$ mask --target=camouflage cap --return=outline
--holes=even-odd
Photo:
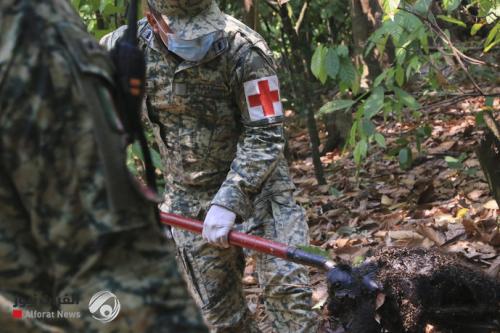
[[[215,0],[148,0],[148,3],[151,8],[161,14],[163,19],[168,25],[171,31],[184,40],[192,40],[218,30],[223,30],[226,24],[225,16],[219,8]]]

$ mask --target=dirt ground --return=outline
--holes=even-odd
[[[295,158],[291,163],[291,171],[297,188],[296,199],[306,209],[310,230],[311,243],[333,259],[357,263],[361,262],[369,252],[381,247],[410,247],[437,248],[444,252],[457,253],[469,263],[491,276],[499,278],[500,262],[500,224],[498,203],[490,196],[489,189],[474,151],[483,133],[475,127],[475,117],[484,107],[484,98],[477,97],[456,102],[452,99],[437,102],[427,101],[428,106],[421,109],[422,115],[419,121],[403,121],[388,125],[381,119],[375,119],[377,131],[385,135],[387,148],[371,147],[368,156],[358,173],[349,153],[338,150],[328,152],[322,159],[328,185],[318,186],[314,174],[307,133],[292,111],[287,111],[290,155]],[[260,290],[256,282],[252,259],[247,264],[244,281],[250,308],[260,320],[264,332],[270,332],[260,298]],[[321,312],[326,301],[327,291],[324,273],[311,268],[311,282],[314,289],[313,301],[315,310]],[[412,165],[407,171],[400,168],[396,152],[402,136],[410,143],[413,159]],[[415,143],[416,130],[424,124],[430,124],[430,135],[422,139],[420,151]],[[500,99],[496,99],[494,107],[500,109]],[[322,131],[319,135],[324,143],[326,134]]]

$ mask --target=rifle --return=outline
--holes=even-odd
[[[148,192],[151,192],[149,196],[155,198],[159,197],[156,190],[156,181],[155,172],[140,116],[145,87],[146,66],[144,56],[138,45],[137,31],[138,1],[132,0],[128,9],[128,20],[127,29],[124,38],[118,41],[114,48],[111,51],[111,56],[116,68],[118,87],[118,95],[119,111],[123,124],[128,135],[128,144],[138,140],[143,157],[145,169],[145,176]]]

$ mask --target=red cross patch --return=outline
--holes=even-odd
[[[244,90],[250,118],[251,121],[256,121],[271,117],[281,116],[283,113],[279,90],[279,82],[277,76],[273,75],[274,76],[265,77],[250,81],[244,82]]]

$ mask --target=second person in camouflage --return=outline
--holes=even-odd
[[[275,64],[270,51],[262,37],[234,18],[222,13],[213,0],[184,1],[162,0],[149,0],[148,20],[139,21],[140,41],[145,52],[147,65],[146,108],[145,116],[152,127],[165,165],[165,200],[161,210],[204,220],[204,238],[179,229],[171,229],[177,247],[178,260],[190,289],[212,332],[258,332],[257,324],[250,320],[243,292],[241,279],[245,263],[242,249],[227,247],[227,233],[234,227],[288,244],[308,244],[308,229],[302,208],[294,202],[292,194],[294,189],[283,154],[285,142],[283,131],[283,116]],[[315,314],[311,308],[311,291],[306,268],[274,257],[261,255],[257,260],[258,279],[264,293],[266,309],[275,332],[312,332],[316,331]],[[124,34],[121,28],[101,40],[109,49]]]
[[[80,18],[68,0],[1,0],[0,5],[0,333],[154,333],[203,332],[207,331],[177,269],[175,257],[175,245],[165,240],[155,220],[154,203],[147,200],[134,185],[125,165],[124,135],[112,97],[114,90],[113,67],[107,53],[87,32]],[[122,304],[115,320],[105,323],[95,319],[109,314],[109,304],[102,303],[90,313],[89,304],[92,296],[101,291],[112,291]]]

